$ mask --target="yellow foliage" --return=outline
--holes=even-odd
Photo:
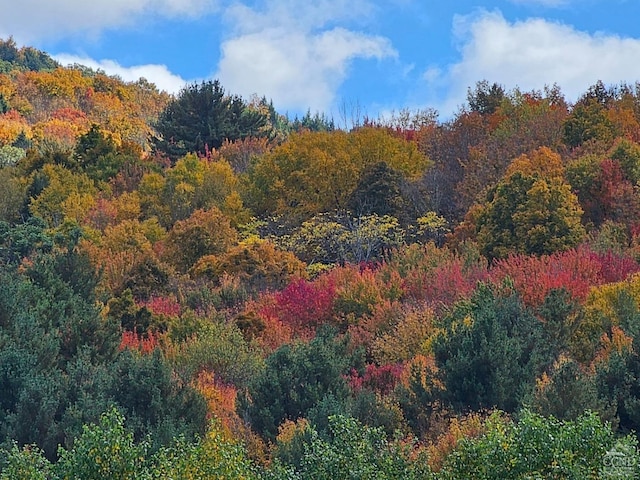
[[[564,167],[560,155],[554,152],[547,147],[541,147],[528,154],[524,154],[514,159],[508,167],[505,176],[508,177],[518,172],[527,175],[537,175],[541,178],[548,180],[555,179],[562,180],[564,177]]]
[[[290,252],[280,250],[271,242],[258,239],[252,239],[239,242],[239,243],[220,255],[207,255],[198,260],[190,271],[190,275],[208,277],[214,279],[222,278],[226,275],[230,275],[243,281],[248,286],[254,288],[282,288],[293,278],[306,278],[306,266]]]
[[[164,224],[168,223],[168,219],[170,215],[169,207],[163,202],[162,197],[166,184],[166,180],[161,174],[154,172],[150,172],[143,175],[138,188],[138,193],[142,212],[145,217],[155,216]]]
[[[134,252],[140,255],[149,254],[152,252],[152,243],[148,237],[145,225],[136,220],[126,220],[116,225],[106,227],[101,243],[104,249],[110,253],[114,253],[126,251]]]
[[[299,434],[305,431],[310,428],[310,424],[307,419],[303,418],[299,418],[294,421],[288,419],[283,422],[278,428],[278,434],[276,438],[276,442],[283,444],[288,444]]]
[[[209,413],[221,422],[222,432],[227,440],[232,440],[233,436],[232,431],[242,423],[236,412],[236,402],[237,392],[234,386],[230,385],[222,385],[216,382],[214,372],[203,371],[199,375],[195,382],[196,387],[203,396],[207,402]]]
[[[371,348],[374,360],[380,365],[387,364],[393,364],[407,361],[415,357],[415,355],[428,353],[425,347],[426,342],[433,333],[434,313],[429,309],[415,309],[403,312],[403,317],[393,329],[374,340]]]
[[[10,100],[12,96],[16,94],[16,85],[12,82],[11,77],[7,74],[0,74],[0,93],[6,100]]]
[[[602,358],[613,350],[623,348],[626,344],[625,335],[620,326],[621,320],[620,315],[626,313],[620,309],[625,307],[624,301],[632,301],[634,308],[640,308],[640,274],[635,274],[625,281],[593,287],[584,305],[584,317],[571,342],[571,347],[573,355],[584,363],[591,363],[595,357]],[[610,331],[612,336],[608,336]]]
[[[310,215],[344,208],[350,195],[356,187],[361,175],[366,167],[384,161],[392,168],[400,171],[410,178],[418,177],[428,165],[428,159],[419,152],[415,143],[406,141],[391,134],[384,129],[363,128],[349,133],[343,131],[325,132],[305,132],[291,135],[288,140],[261,158],[251,174],[253,202],[257,208],[276,213]]]
[[[233,191],[229,195],[225,197],[224,201],[221,207],[222,212],[231,220],[232,226],[236,227],[247,224],[251,219],[251,212],[245,208],[241,197],[237,191]]]
[[[4,114],[0,115],[0,146],[5,145],[11,145],[22,132],[30,139],[32,135],[31,129],[24,118],[15,111],[11,111]]]
[[[66,220],[72,220],[78,223],[85,218],[90,209],[94,206],[96,200],[92,194],[75,192],[71,192],[67,198],[61,203],[61,208],[63,215]]]
[[[41,173],[48,179],[48,184],[37,197],[31,199],[30,210],[33,215],[41,217],[52,227],[56,227],[62,224],[68,212],[74,218],[80,219],[84,217],[95,200],[89,199],[96,194],[96,189],[92,181],[85,174],[76,174],[59,165],[46,164],[42,169]],[[70,195],[75,195],[74,199],[65,204]]]
[[[116,222],[120,222],[126,220],[135,220],[139,218],[141,214],[141,202],[138,194],[135,190],[134,192],[125,192],[121,195],[113,199],[113,202],[117,212],[116,217]]]
[[[90,84],[90,79],[83,76],[80,70],[65,68],[59,68],[50,72],[45,71],[35,72],[32,78],[34,82],[42,93],[52,97],[59,97],[71,100],[74,104],[78,95],[84,92]]]

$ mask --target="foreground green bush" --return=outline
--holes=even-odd
[[[54,464],[48,461],[41,450],[33,446],[26,446],[21,449],[16,445],[4,453],[5,461],[0,474],[0,480],[152,480],[156,479],[189,480],[220,479],[249,480],[259,477],[247,457],[242,446],[226,439],[214,421],[205,437],[192,442],[179,437],[171,446],[161,448],[156,454],[150,455],[150,439],[135,443],[132,432],[125,428],[124,417],[114,408],[101,416],[99,424],[85,426],[81,435],[70,449],[60,448],[58,461]]]
[[[454,451],[447,457],[443,468],[437,478],[445,480],[472,479],[476,480],[531,479],[573,479],[578,480],[602,478],[633,478],[639,471],[637,447],[637,440],[633,435],[618,439],[608,424],[603,424],[595,413],[586,413],[574,421],[562,422],[552,417],[547,418],[525,410],[517,422],[511,422],[500,412],[494,413],[487,421],[487,432],[478,438],[461,440]]]

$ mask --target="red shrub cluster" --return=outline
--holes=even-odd
[[[481,267],[465,268],[463,261],[458,258],[451,258],[428,272],[417,272],[408,277],[406,283],[407,295],[416,300],[425,302],[437,310],[443,307],[451,305],[457,301],[470,296],[479,281],[485,280],[488,275],[486,269]]]
[[[372,390],[384,394],[388,394],[392,392],[401,379],[404,369],[401,364],[391,364],[378,366],[374,364],[368,364],[365,369],[364,375],[360,376],[354,368],[348,377],[348,381],[351,389],[357,392],[363,389]]]
[[[333,282],[311,282],[301,279],[292,282],[282,291],[273,294],[273,302],[265,303],[260,310],[260,315],[265,318],[276,318],[299,334],[307,334],[313,331],[320,325],[330,320],[332,315],[333,304],[336,294],[336,290]]]
[[[149,332],[144,335],[139,335],[138,333],[130,331],[123,331],[121,341],[119,348],[120,350],[129,349],[137,351],[144,354],[151,354],[159,344],[157,336],[153,332]]]
[[[530,306],[540,306],[549,292],[554,289],[564,289],[575,299],[582,301],[586,298],[591,287],[607,283],[624,280],[629,274],[639,271],[640,267],[636,261],[630,258],[612,253],[596,253],[585,247],[539,257],[523,255],[512,255],[506,259],[497,261],[492,271],[492,277],[496,282],[509,277],[525,303]]]
[[[142,303],[140,307],[145,306],[153,315],[161,315],[174,318],[179,316],[181,312],[181,306],[175,297],[171,296],[156,296],[151,298],[147,301]]]

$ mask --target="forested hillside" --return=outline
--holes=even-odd
[[[244,99],[229,92],[216,80],[189,85],[172,97],[143,79],[132,84],[82,66],[63,68],[43,52],[0,39],[0,479],[229,479],[420,479],[631,478],[640,468],[636,434],[640,421],[640,84],[594,85],[571,105],[556,86],[529,93],[482,81],[469,88],[467,105],[445,122],[434,111],[402,112],[390,118],[364,118],[347,131],[319,112],[290,120],[266,99]]]

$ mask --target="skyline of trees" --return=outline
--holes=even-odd
[[[431,111],[392,119],[367,120],[349,131],[338,129],[325,117],[308,115],[296,123],[276,114],[270,102],[227,96],[219,83],[198,84],[171,98],[143,81],[130,83],[79,67],[30,70],[14,64],[0,78],[0,297],[0,478],[31,478],[99,475],[97,444],[114,460],[104,468],[141,478],[179,472],[195,476],[232,474],[247,478],[334,478],[376,471],[381,478],[457,478],[465,471],[473,478],[518,478],[547,474],[554,462],[565,461],[566,475],[598,475],[601,457],[617,445],[635,459],[640,383],[638,347],[640,299],[640,87],[593,85],[575,105],[567,104],[558,88],[526,93],[483,82],[470,89],[468,106],[443,123]],[[203,115],[179,117],[168,113],[197,106]],[[160,133],[173,135],[174,145],[163,145]],[[601,444],[589,443],[586,431],[596,432]],[[504,445],[504,455],[496,459],[495,445]]]

